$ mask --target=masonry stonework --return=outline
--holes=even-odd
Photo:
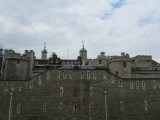
[[[77,59],[72,60],[62,59],[58,57],[55,52],[48,60],[46,47],[44,48],[45,58],[43,59],[37,59],[34,55],[34,51],[27,51],[23,54],[16,53],[12,50],[5,50],[4,55],[0,55],[2,57],[0,85],[0,120],[106,120],[106,118],[109,120],[159,120],[160,108],[159,96],[160,88],[160,64],[153,60],[151,56],[138,55],[138,56],[130,58],[128,54],[123,52],[120,56],[106,56],[104,52],[103,52],[94,59],[87,59],[87,51],[83,46]]]

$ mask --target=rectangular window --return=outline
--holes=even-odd
[[[47,72],[47,80],[50,80],[50,72]]]
[[[20,104],[18,104],[17,107],[17,113],[20,114]]]
[[[66,72],[64,70],[63,75],[63,79],[66,79]]]
[[[31,81],[30,84],[30,89],[33,89],[33,81]]]
[[[119,83],[119,87],[122,87],[123,85],[122,81],[120,79]]]
[[[70,64],[73,65],[74,65],[74,62],[72,60]]]
[[[72,79],[72,73],[69,74],[69,79]]]
[[[22,85],[20,85],[18,89],[18,91],[21,91],[22,89]]]
[[[57,75],[57,79],[60,79],[60,71],[58,71]]]
[[[93,87],[90,87],[90,97],[94,96],[93,95]]]
[[[139,89],[139,81],[136,81],[136,89]]]
[[[73,107],[73,111],[76,112],[77,110],[77,105],[74,105]]]
[[[111,83],[114,83],[115,81],[115,79],[113,75],[111,77]]]
[[[81,79],[84,79],[84,72],[81,72]]]
[[[89,108],[91,112],[92,110],[93,112],[93,102],[90,102]]]
[[[134,82],[130,81],[130,89],[133,89],[133,83]]]
[[[7,82],[5,87],[4,90],[4,91],[8,91],[8,82]]]
[[[14,91],[15,89],[15,83],[12,83],[11,87],[11,91]]]
[[[96,79],[96,72],[93,72],[93,79]]]
[[[45,103],[44,102],[43,108],[43,112],[46,112],[46,108],[47,104]]]
[[[144,101],[144,108],[147,112],[148,108],[148,104],[147,101]]]
[[[62,65],[65,65],[65,62],[63,60]]]
[[[17,64],[20,64],[20,60],[17,60]]]
[[[69,65],[70,65],[69,61],[67,61],[66,64]]]
[[[102,63],[102,60],[99,60],[99,65],[103,64]]]
[[[87,79],[90,79],[90,72],[88,70],[87,75]]]
[[[107,75],[105,74],[103,74],[103,79],[106,79],[107,77]]]
[[[63,87],[60,87],[60,97],[63,97],[64,93],[64,91]]]
[[[125,62],[123,62],[123,67],[127,67],[127,63]]]
[[[76,120],[75,116],[73,119],[74,120]]]
[[[156,81],[153,81],[153,88],[156,89]]]
[[[120,101],[120,109],[123,109],[123,101]]]
[[[146,82],[142,81],[142,89],[145,89],[145,83]]]
[[[59,109],[62,110],[63,108],[63,103],[59,103]]]
[[[42,81],[41,76],[39,76],[38,80],[38,84],[41,85]]]

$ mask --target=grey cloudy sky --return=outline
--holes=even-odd
[[[40,58],[41,51],[43,50],[43,45],[45,41],[47,44],[48,55],[52,52],[56,52],[60,58],[66,58],[69,48],[69,58],[74,58],[76,59],[79,54],[79,50],[81,49],[82,41],[86,42],[85,43],[85,47],[88,51],[88,58],[94,58],[102,51],[106,52],[106,55],[118,55],[122,52],[126,52],[130,54],[130,56],[143,55],[152,55],[154,59],[160,61],[160,16],[160,0],[0,0],[0,41],[4,49],[13,49],[17,52],[23,53],[25,49],[29,50],[31,49],[35,51],[37,57]]]

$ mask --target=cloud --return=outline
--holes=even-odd
[[[116,0],[111,3],[111,4],[113,8],[120,8],[124,3],[124,1],[122,0]]]
[[[10,49],[11,48],[17,51],[22,53],[26,49],[32,49],[36,52],[36,56],[40,58],[41,51],[43,50],[43,43],[46,42],[47,44],[48,53],[52,52],[56,52],[62,58],[66,58],[69,48],[69,58],[74,58],[76,59],[79,54],[79,50],[81,49],[81,42],[85,40],[85,46],[88,51],[88,58],[94,58],[102,51],[106,52],[107,55],[116,55],[122,52],[128,52],[132,56],[139,54],[149,54],[153,55],[153,58],[160,61],[159,52],[158,54],[159,49],[158,45],[160,36],[159,34],[160,26],[160,15],[159,17],[160,10],[159,6],[160,2],[159,0],[140,0],[142,1],[136,0],[92,0],[51,0],[24,0],[26,1],[16,0],[13,1],[9,0],[0,0],[0,38],[6,49]]]

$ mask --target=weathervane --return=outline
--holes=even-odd
[[[44,44],[44,49],[46,49],[46,41]]]
[[[82,45],[84,49],[84,41],[82,41]]]

